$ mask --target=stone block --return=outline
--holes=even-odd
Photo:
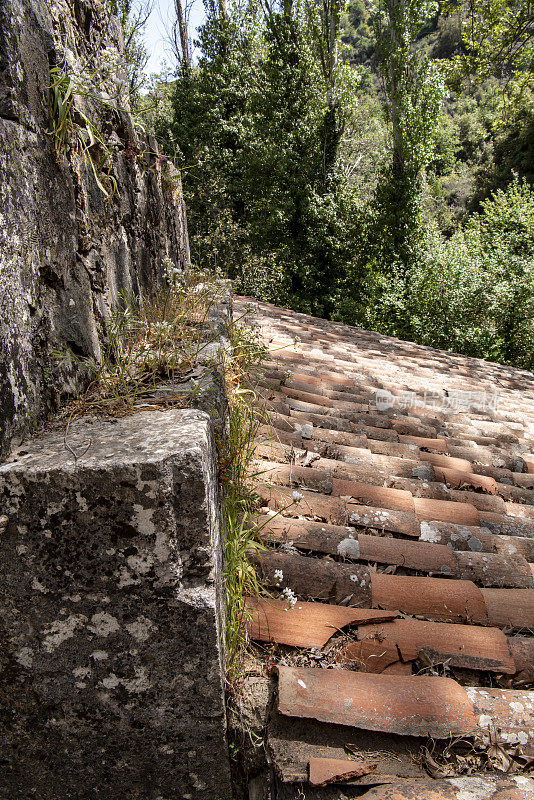
[[[0,467],[0,512],[10,519],[0,539],[0,556],[3,576],[0,586],[1,665],[0,694],[0,797],[48,800],[227,800],[231,796],[226,734],[222,645],[223,593],[215,449],[209,415],[197,410],[146,411],[121,419],[86,419],[72,423],[66,435],[54,431],[29,442]]]

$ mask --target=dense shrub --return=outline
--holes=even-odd
[[[515,177],[506,190],[499,190],[483,203],[480,214],[473,214],[463,228],[447,240],[434,225],[422,231],[419,253],[408,273],[393,264],[391,275],[386,278],[369,265],[352,287],[352,299],[339,299],[337,318],[390,334],[412,339],[420,343],[531,369],[534,369],[534,191],[528,183]]]

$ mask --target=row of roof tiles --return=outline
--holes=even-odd
[[[237,299],[236,312],[258,325],[272,352],[260,375],[259,404],[267,410],[268,422],[259,431],[254,472],[262,515],[260,528],[267,550],[255,562],[272,596],[249,599],[249,634],[258,642],[271,643],[268,658],[278,664],[279,696],[268,734],[271,754],[282,784],[324,786],[338,783],[372,799],[485,798],[504,800],[534,796],[534,786],[525,769],[534,753],[534,604],[534,376],[528,373],[423,347],[260,304]],[[431,759],[415,768],[414,746],[451,737],[471,741],[479,771],[456,766],[459,777],[430,767]],[[499,763],[489,754],[494,747],[505,753],[506,779],[489,771]],[[298,598],[294,606],[274,598],[283,587]],[[357,744],[340,746],[340,738],[350,730]]]

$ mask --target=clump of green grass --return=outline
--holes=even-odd
[[[229,333],[232,349],[232,354],[225,370],[229,408],[229,427],[227,439],[221,446],[221,478],[223,485],[223,510],[225,526],[224,560],[225,564],[226,611],[225,643],[227,658],[227,681],[230,689],[236,689],[243,673],[245,653],[247,645],[245,597],[259,594],[261,587],[255,570],[249,560],[249,553],[263,549],[256,520],[258,497],[251,485],[253,463],[258,429],[264,421],[264,412],[256,398],[257,369],[267,351],[258,333],[240,321],[231,324]]]
[[[145,298],[122,296],[122,309],[112,312],[106,338],[102,346],[100,360],[79,358],[70,352],[59,355],[64,359],[74,360],[92,374],[93,379],[86,392],[73,403],[69,409],[75,416],[93,410],[120,415],[138,410],[140,404],[147,403],[154,404],[155,390],[170,389],[169,398],[164,404],[180,405],[195,398],[190,384],[184,389],[184,379],[200,364],[204,364],[208,372],[214,365],[206,355],[209,345],[218,337],[210,332],[207,322],[210,311],[216,302],[219,288],[212,276],[190,271],[182,274],[168,259],[164,263],[166,281],[164,288]],[[202,382],[197,380],[200,389]]]

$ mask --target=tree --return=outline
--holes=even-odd
[[[528,74],[532,72],[534,64],[534,0],[467,0],[458,7],[457,3],[447,2],[444,7],[445,13],[456,13],[460,10],[463,45],[463,52],[453,60],[454,74],[481,82],[493,75],[521,82],[528,79]]]
[[[259,293],[268,299],[289,302],[305,310],[326,313],[348,242],[345,237],[336,238],[341,214],[346,214],[346,197],[342,198],[336,175],[337,151],[346,120],[347,98],[351,91],[346,74],[348,68],[337,58],[340,6],[325,4],[317,13],[310,0],[285,0],[281,3],[264,0],[227,11],[220,3],[210,0],[207,9],[207,20],[199,32],[200,59],[191,71],[180,70],[176,82],[173,131],[184,158],[184,187],[187,194],[193,255],[205,266],[219,265],[240,282],[242,291]]]
[[[375,201],[378,226],[382,228],[380,239],[385,245],[381,258],[391,262],[398,261],[407,267],[413,257],[414,241],[419,227],[421,190],[425,167],[432,155],[436,127],[439,121],[443,94],[443,81],[434,62],[415,46],[419,31],[424,22],[437,11],[437,4],[428,0],[381,0],[373,19],[377,37],[377,50],[385,110],[391,129],[390,162],[378,185]]]
[[[184,3],[180,0],[174,0],[175,19],[172,25],[170,38],[174,56],[179,69],[185,72],[190,72],[192,65],[192,52],[191,39],[189,33],[189,23],[191,10],[194,0],[188,0]]]
[[[144,83],[144,70],[148,61],[148,54],[141,38],[141,34],[154,7],[154,0],[141,0],[136,5],[133,0],[110,0],[111,12],[118,17],[123,30],[125,63],[128,79],[130,99],[134,106],[139,99],[140,90]]]

